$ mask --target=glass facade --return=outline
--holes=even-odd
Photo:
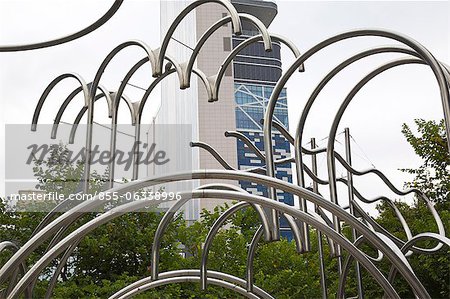
[[[250,139],[258,149],[264,152],[263,126],[261,122],[266,111],[267,104],[273,91],[274,86],[281,75],[281,63],[280,44],[275,44],[272,52],[265,52],[262,41],[251,45],[242,50],[233,62],[236,129]],[[241,141],[237,139],[237,156],[239,169],[246,169],[264,165],[263,161]],[[278,99],[274,114],[274,119],[288,128],[288,113],[286,89],[283,89]],[[274,130],[273,145],[274,143],[275,160],[290,156],[290,144],[278,131]],[[267,196],[267,187],[245,181],[240,181],[241,187],[252,194]],[[292,171],[290,163],[276,165],[276,177],[292,183]],[[277,199],[290,205],[294,205],[293,194],[277,191]],[[281,235],[291,240],[292,234],[285,219],[280,219]],[[244,30],[244,35],[233,37],[233,48],[256,32],[249,30]]]

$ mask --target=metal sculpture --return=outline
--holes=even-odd
[[[185,282],[199,282],[204,291],[211,284],[230,289],[248,298],[274,298],[253,283],[253,264],[259,240],[264,236],[265,241],[276,241],[280,239],[279,220],[281,213],[285,216],[293,233],[299,254],[310,251],[310,226],[317,230],[322,298],[328,298],[322,237],[326,236],[331,255],[338,259],[339,282],[336,297],[345,299],[345,284],[351,264],[355,261],[358,297],[363,298],[361,266],[374,278],[389,298],[400,298],[391,283],[397,274],[401,275],[418,298],[430,298],[429,294],[415,274],[407,260],[412,254],[433,253],[450,244],[438,213],[423,193],[418,189],[398,190],[379,169],[359,170],[353,169],[349,130],[345,129],[345,158],[334,151],[335,139],[340,120],[346,109],[361,88],[379,74],[392,68],[408,64],[426,64],[433,71],[440,89],[448,142],[450,145],[450,104],[449,100],[450,70],[446,65],[436,60],[427,49],[412,39],[396,33],[371,29],[351,31],[334,36],[319,43],[302,55],[294,44],[285,38],[268,32],[260,20],[252,16],[238,13],[228,0],[198,0],[187,6],[171,25],[159,49],[153,50],[141,41],[128,41],[118,46],[104,59],[92,82],[88,84],[77,74],[63,74],[50,83],[39,100],[33,117],[31,130],[36,130],[40,112],[47,96],[61,80],[71,77],[77,79],[81,86],[71,92],[61,106],[54,121],[51,137],[55,138],[63,113],[78,93],[83,92],[85,102],[73,124],[70,141],[74,141],[75,132],[83,116],[87,112],[86,159],[84,171],[84,193],[89,192],[91,144],[95,100],[105,97],[111,122],[110,151],[115,154],[118,110],[121,100],[127,104],[135,130],[134,143],[139,144],[142,113],[149,96],[156,86],[171,74],[177,73],[181,89],[189,88],[192,72],[203,82],[210,102],[219,100],[220,83],[227,67],[240,51],[251,44],[262,40],[266,51],[272,50],[272,41],[283,43],[294,53],[295,61],[280,78],[273,91],[263,120],[265,152],[260,151],[243,133],[226,131],[224,136],[239,139],[264,162],[264,166],[252,168],[242,171],[233,169],[214,147],[199,141],[192,141],[191,146],[207,150],[226,170],[198,170],[140,179],[137,165],[138,145],[134,155],[132,182],[114,187],[115,156],[110,162],[109,192],[121,194],[164,183],[198,180],[243,180],[267,186],[269,192],[268,198],[250,194],[233,185],[213,183],[181,192],[181,199],[175,202],[159,223],[152,246],[152,275],[131,284],[114,294],[109,298],[129,298],[141,292],[167,284]],[[124,214],[157,203],[150,201],[136,201],[124,203],[105,212],[79,227],[73,228],[73,223],[93,208],[101,207],[105,204],[97,196],[94,200],[83,202],[60,214],[63,209],[69,206],[69,201],[62,202],[44,218],[28,241],[20,246],[6,240],[0,243],[0,251],[10,246],[15,253],[0,270],[0,283],[8,281],[9,288],[2,294],[7,298],[16,298],[23,294],[27,297],[32,296],[34,283],[44,268],[59,255],[63,254],[49,283],[45,298],[50,298],[62,269],[79,242],[93,229]],[[186,269],[159,273],[159,253],[162,235],[176,213],[185,203],[194,198],[231,199],[240,201],[223,213],[214,224],[206,238],[199,269]],[[310,96],[302,112],[294,136],[273,119],[276,102],[285,84],[297,70],[303,73],[306,60],[324,48],[340,41],[361,36],[383,37],[398,41],[405,46],[384,46],[360,52],[339,64],[322,79]],[[327,148],[318,148],[313,137],[310,149],[303,147],[303,131],[310,110],[320,92],[338,73],[355,62],[379,53],[401,53],[409,56],[381,65],[358,82],[344,100],[337,112],[330,130]],[[207,269],[208,254],[212,240],[226,220],[238,211],[251,206],[258,214],[261,224],[249,245],[245,279]],[[354,187],[353,176],[363,176],[370,173],[375,174],[390,190],[401,196],[413,193],[426,203],[436,222],[438,233],[423,232],[414,236],[401,213],[390,198],[382,195],[368,200]],[[189,60],[181,65],[165,54],[173,33],[184,17],[197,7],[209,2],[221,5],[231,14],[214,23],[200,38]],[[200,50],[212,34],[224,24],[231,21],[234,34],[241,34],[241,18],[253,23],[261,34],[247,39],[234,49],[223,62],[216,75],[207,77],[202,71],[192,68]],[[120,51],[129,46],[138,46],[145,51],[146,57],[137,62],[128,72],[115,92],[110,92],[100,85],[101,78],[109,63]],[[357,201],[371,203],[383,200],[393,209],[407,236],[406,242],[387,231],[363,211]],[[140,101],[132,102],[124,93],[125,87],[135,72],[149,61],[154,79]],[[122,1],[115,1],[113,6],[104,17],[84,30],[65,38],[33,45],[0,47],[0,52],[30,50],[59,44],[82,36],[99,27],[116,12]],[[275,160],[272,137],[274,127],[294,146],[294,156]],[[295,184],[276,179],[275,164],[295,163],[297,175]],[[278,202],[276,196],[277,189],[300,197],[300,209]],[[51,240],[45,253],[32,267],[27,267],[26,259],[36,248],[47,240]],[[326,153],[328,174],[327,180],[318,177],[316,156]],[[338,199],[337,183],[345,184],[348,189],[349,206],[340,207]],[[376,258],[367,255],[358,248],[364,242],[368,242],[379,252]],[[376,264],[384,257],[392,264],[388,276],[383,275]],[[415,244],[422,240],[434,240],[439,243],[433,248],[421,248]],[[347,179],[336,177],[336,162],[347,170]],[[351,227],[352,239],[347,239],[340,231],[343,222]],[[325,198],[319,194],[318,185],[329,185],[330,199]],[[302,155],[309,155],[313,158],[311,168],[304,164]],[[305,176],[313,181],[312,188],[305,188]],[[315,204],[313,210],[307,210],[307,203]],[[342,260],[343,249],[349,254]],[[163,71],[164,59],[168,62]]]

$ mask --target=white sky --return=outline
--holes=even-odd
[[[51,48],[17,53],[0,53],[0,138],[4,139],[4,123],[30,123],[37,100],[45,87],[56,76],[65,72],[77,72],[90,82],[102,60],[113,47],[126,40],[137,39],[144,41],[153,48],[157,48],[160,42],[159,21],[159,1],[126,0],[115,16],[103,26],[89,35],[75,41]],[[401,168],[420,165],[420,161],[415,155],[400,133],[402,123],[412,124],[414,118],[442,119],[442,110],[437,87],[430,70],[423,66],[402,66],[381,75],[364,88],[349,107],[341,123],[340,131],[348,125],[357,143],[352,145],[355,152],[354,163],[359,170],[371,166],[365,155],[400,188],[408,177],[397,170]],[[277,1],[278,15],[269,30],[289,38],[303,52],[322,40],[335,34],[351,29],[371,27],[398,31],[410,36],[423,44],[441,61],[450,63],[450,2],[406,1],[373,2],[365,1],[337,2],[310,1]],[[112,0],[82,0],[48,1],[0,0],[0,44],[28,43],[51,39],[74,32],[93,22],[111,6]],[[296,74],[287,86],[290,120],[290,132],[294,132],[303,105],[316,84],[335,65],[359,51],[375,46],[394,44],[391,40],[377,38],[357,38],[328,48],[307,61],[305,73]],[[336,78],[318,99],[311,112],[306,128],[304,141],[313,136],[319,140],[328,135],[329,127],[340,104],[353,85],[376,66],[401,56],[383,54],[356,64]],[[117,88],[119,81],[132,64],[143,56],[139,50],[130,50],[116,58],[105,73],[103,84],[111,90]],[[63,95],[77,86],[69,80],[56,88],[43,110],[40,122],[51,123]],[[356,180],[364,194],[369,198],[387,190],[374,176]],[[149,85],[148,69],[144,69],[131,82],[141,86]],[[294,58],[285,50],[283,54],[284,67],[288,66]],[[0,152],[0,176],[4,177],[3,168],[5,159],[3,148]],[[132,98],[141,94],[138,90],[127,88],[126,93]],[[325,177],[325,159],[320,158],[321,176]],[[63,120],[72,122],[76,113],[68,113]],[[97,111],[105,110],[99,102]],[[99,115],[98,122],[107,116]],[[81,99],[74,106],[81,107]],[[337,140],[344,140],[341,134]],[[1,185],[0,195],[4,190]]]

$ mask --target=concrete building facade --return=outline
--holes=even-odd
[[[266,107],[274,86],[282,74],[280,43],[273,43],[273,51],[265,52],[262,42],[258,42],[242,50],[226,71],[222,81],[218,101],[213,103],[208,102],[207,95],[202,83],[192,76],[191,88],[183,91],[176,91],[177,82],[175,77],[164,85],[162,91],[162,114],[173,114],[175,109],[183,109],[192,113],[182,119],[177,116],[162,116],[159,121],[170,121],[192,123],[193,139],[207,143],[217,150],[232,167],[241,170],[265,164],[241,141],[223,135],[225,131],[237,131],[247,136],[260,150],[264,151],[262,128],[260,121],[264,115]],[[220,5],[210,3],[200,6],[183,21],[175,34],[175,40],[171,41],[170,54],[180,61],[186,61],[197,39],[216,21],[227,15],[227,11]],[[244,22],[242,35],[238,36],[232,35],[231,22],[218,29],[206,43],[197,59],[196,66],[208,76],[216,74],[220,66],[232,49],[244,40],[259,33],[251,24]],[[239,12],[255,15],[268,27],[278,12],[274,2],[254,0],[231,0],[233,4]],[[190,2],[187,1],[161,1],[161,32],[163,36],[176,14]],[[205,150],[193,150],[193,167],[220,169],[224,168]],[[286,90],[283,90],[275,110],[275,120],[288,127],[288,116]],[[276,157],[283,158],[290,155],[290,144],[278,131],[274,130],[274,141]],[[211,210],[222,202],[215,200],[203,200],[192,207],[187,207],[189,218],[198,219],[200,211],[204,208]],[[267,189],[262,186],[241,181],[237,184],[250,193],[267,196]],[[292,182],[292,173],[290,164],[277,166],[277,178]],[[292,195],[278,192],[277,199],[292,205],[294,201]],[[282,234],[289,237],[291,232],[286,229],[286,222],[281,220]],[[178,101],[184,101],[182,108]]]

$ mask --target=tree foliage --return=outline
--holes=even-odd
[[[418,135],[416,136],[408,125],[403,124],[402,131],[408,142],[413,148],[416,154],[423,159],[423,163],[418,169],[403,169],[403,171],[416,175],[413,181],[406,184],[409,187],[414,187],[419,189],[425,193],[433,202],[440,203],[448,203],[450,198],[450,159],[446,136],[444,119],[439,122],[433,121],[426,121],[422,119],[416,119],[415,123],[417,127]]]
[[[134,281],[150,275],[152,242],[156,229],[164,211],[160,209],[148,208],[139,212],[127,213],[96,229],[82,240],[70,257],[53,293],[53,298],[105,298]],[[294,242],[284,239],[278,242],[265,243],[262,239],[258,246],[254,267],[255,284],[278,298],[321,298],[319,274],[318,235],[312,228],[311,233],[312,250],[308,253],[298,255]],[[422,190],[435,205],[448,232],[450,228],[449,195],[449,158],[443,122],[416,120],[418,135],[407,125],[403,125],[402,132],[417,154],[425,161],[419,168],[403,170],[415,175],[415,179],[406,185]],[[204,243],[208,231],[219,216],[228,206],[217,206],[214,211],[203,211],[201,219],[189,226],[181,214],[176,216],[164,235],[161,246],[160,267],[161,272],[179,269],[199,268]],[[246,208],[233,215],[215,237],[208,257],[208,269],[220,271],[244,278],[246,268],[247,250],[253,236],[260,224],[257,214],[252,208]],[[39,182],[37,188],[47,191],[58,191],[67,194],[80,190],[74,178],[81,177],[83,168],[81,164],[72,165],[64,164],[65,149],[62,145],[54,150],[55,155],[49,161],[36,161],[35,172]],[[439,253],[431,255],[415,254],[409,259],[412,267],[433,298],[449,298],[449,249],[444,247]],[[0,206],[0,240],[13,240],[19,245],[25,244],[45,213],[25,213],[16,211],[2,202]],[[241,298],[233,292],[209,284],[207,292],[201,291],[198,283],[183,283],[161,287],[142,294],[136,298]],[[426,231],[437,232],[436,224],[423,201],[417,199],[412,205],[396,202],[414,234]],[[376,221],[397,237],[406,240],[403,228],[390,207],[383,203],[377,206],[380,213]],[[337,259],[330,257],[327,240],[323,236],[325,262],[329,297],[334,298],[337,287]],[[366,271],[362,269],[365,294],[368,299],[382,297],[382,291]],[[57,259],[40,276],[34,294],[38,299],[44,296],[46,286],[57,264]],[[351,267],[346,286],[347,297],[356,295],[355,267]],[[398,274],[394,285],[402,297],[413,297],[411,290]],[[91,190],[101,190],[107,175],[94,174]],[[72,230],[99,215],[99,213],[87,213],[73,225]],[[47,243],[38,248],[27,261],[28,265],[33,264],[46,249]],[[387,274],[391,264],[383,260],[379,266]],[[428,248],[435,246],[436,242],[426,241],[418,245]],[[2,253],[0,263],[3,264],[10,254]],[[343,233],[350,237],[350,229],[344,226]],[[375,253],[369,246],[362,246],[365,251]]]

